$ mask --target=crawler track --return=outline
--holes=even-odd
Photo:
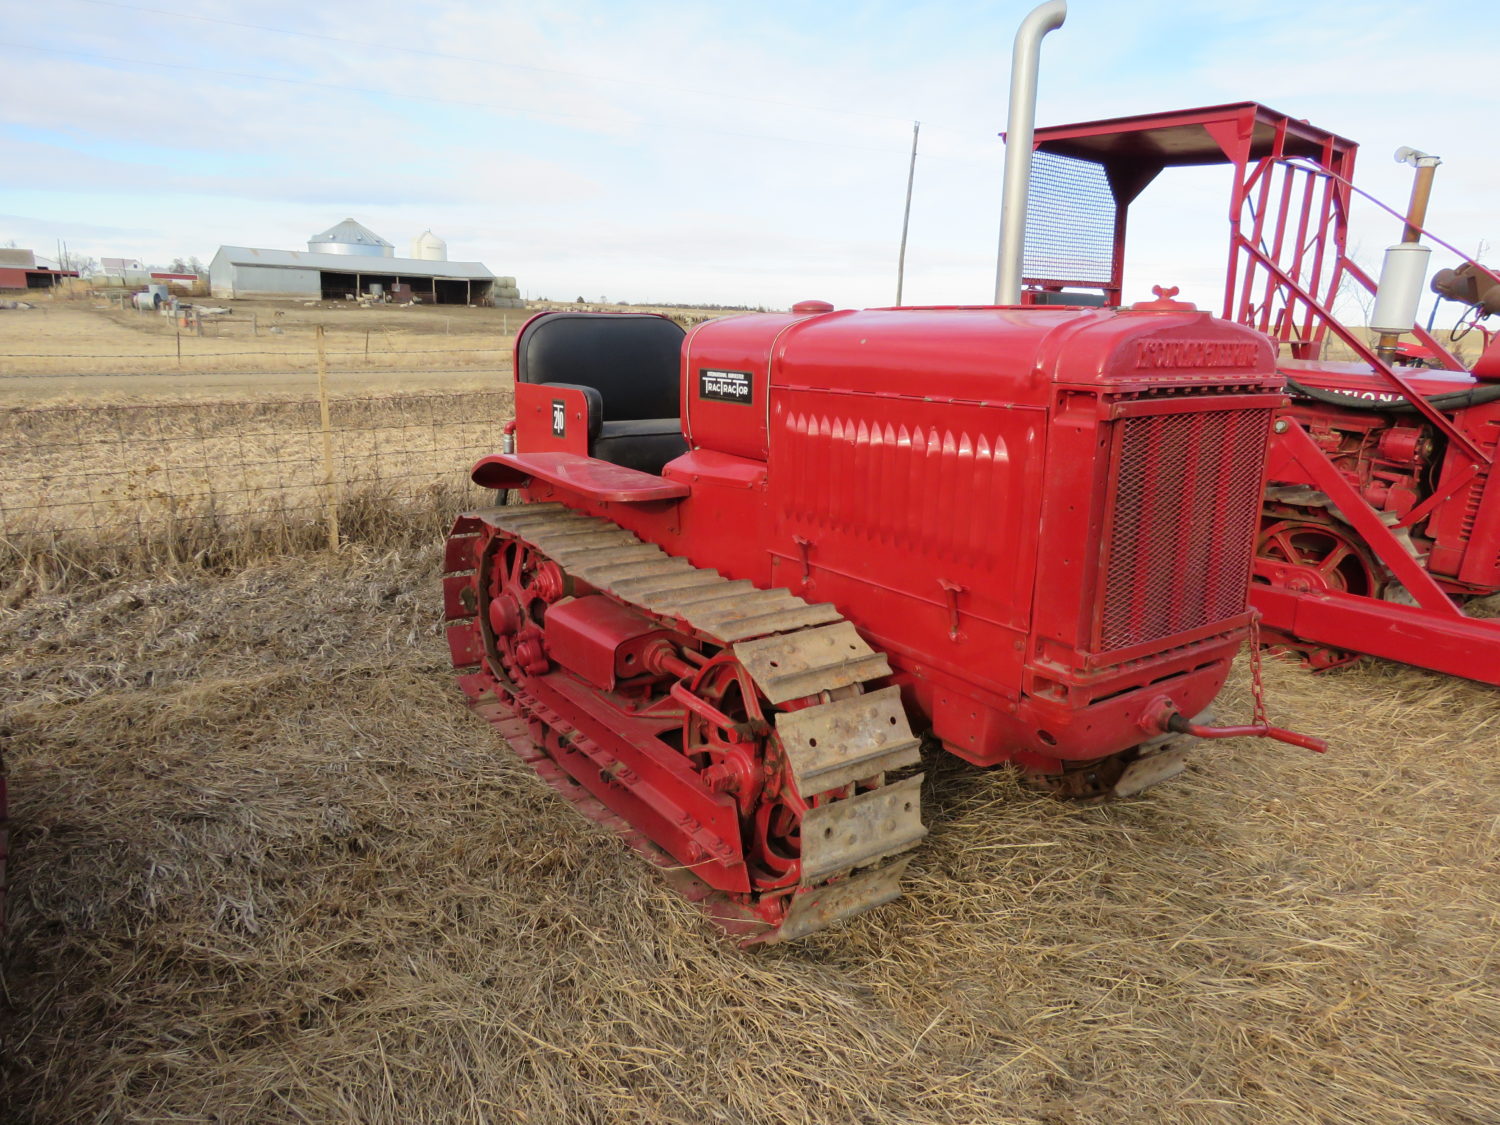
[[[675,887],[745,944],[799,938],[897,897],[907,851],[925,835],[919,811],[920,774],[892,782],[887,775],[914,766],[920,755],[895,687],[867,691],[869,683],[891,674],[889,666],[830,605],[810,604],[784,590],[764,590],[694,567],[606,521],[582,515],[555,503],[478,510],[459,516],[447,545],[444,587],[450,647],[458,679],[474,711],[493,725],[522,758],[585,815],[608,826],[663,869]],[[642,771],[627,768],[603,745],[608,735],[591,716],[558,703],[578,678],[554,665],[516,659],[513,647],[498,642],[487,609],[502,580],[495,561],[522,553],[528,567],[549,572],[547,586],[569,595],[601,593],[690,640],[696,660],[752,680],[756,699],[745,727],[759,729],[764,791],[741,802],[739,813],[747,842],[744,857],[725,857],[723,841],[704,828],[690,851],[719,861],[744,860],[756,874],[747,893],[716,889],[693,872],[689,857],[670,855],[647,823],[665,815],[679,825],[690,821]],[[772,871],[765,855],[750,856],[755,827],[764,854],[767,822],[777,826]],[[701,677],[682,677],[663,701],[703,688]],[[682,753],[649,739],[652,761]],[[684,730],[692,708],[680,708]]]

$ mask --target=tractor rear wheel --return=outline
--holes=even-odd
[[[1263,518],[1251,581],[1283,587],[1296,591],[1330,591],[1377,599],[1384,595],[1388,582],[1384,570],[1353,530],[1323,510],[1292,509],[1275,512],[1268,510]],[[1360,657],[1358,653],[1307,642],[1280,630],[1262,629],[1263,643],[1274,650],[1294,655],[1312,670],[1319,671],[1350,663]]]

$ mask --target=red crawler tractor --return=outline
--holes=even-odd
[[[451,655],[467,698],[555,788],[660,864],[719,924],[748,943],[793,939],[896,897],[908,850],[924,836],[917,765],[923,741],[982,767],[1008,762],[1061,796],[1129,795],[1180,770],[1190,737],[1266,736],[1320,750],[1321,742],[1269,726],[1259,705],[1251,725],[1213,729],[1194,720],[1217,695],[1254,620],[1246,602],[1273,414],[1285,401],[1270,339],[1164,295],[1122,310],[1018,305],[1029,146],[1008,153],[1000,276],[995,306],[838,311],[821,302],[701,324],[689,334],[656,315],[543,313],[524,325],[515,346],[515,417],[505,451],[475,465],[473,480],[522,501],[460,516],[447,546],[444,592]],[[1039,42],[1065,15],[1063,0],[1050,0],[1029,15],[1016,39],[1011,133],[1029,132]]]
[[[1333,305],[1347,287],[1376,298],[1378,286],[1346,253],[1356,144],[1253,102],[1036,129],[1030,218],[1024,271],[1028,302],[1120,304],[1127,216],[1132,201],[1166,169],[1217,164],[1231,169],[1228,266],[1222,315],[1276,340],[1292,400],[1275,422],[1252,600],[1266,617],[1267,639],[1298,652],[1319,669],[1369,654],[1500,685],[1500,621],[1465,615],[1464,605],[1500,592],[1500,475],[1492,470],[1500,435],[1500,338],[1476,331],[1486,345],[1470,369],[1413,318],[1426,262],[1423,223],[1436,158],[1404,148],[1396,156],[1417,168],[1411,205],[1406,215],[1384,208],[1405,224],[1401,244],[1392,246],[1370,318],[1377,344],[1339,321]],[[1500,276],[1471,261],[1434,277],[1434,290],[1471,308],[1467,324],[1500,311]],[[1323,358],[1329,340],[1338,339],[1355,355],[1348,363]]]
[[[460,516],[448,543],[444,587],[451,653],[467,698],[560,791],[669,869],[715,919],[748,942],[794,938],[896,896],[905,852],[921,839],[919,735],[978,766],[1010,762],[1063,795],[1128,794],[1181,769],[1182,735],[1260,734],[1317,748],[1316,742],[1266,725],[1213,729],[1192,722],[1218,693],[1251,622],[1246,599],[1272,415],[1285,402],[1268,338],[1166,298],[1119,310],[995,307],[835,311],[821,303],[703,323],[686,336],[671,320],[648,315],[544,313],[527,322],[516,341],[513,450],[483,458],[472,477],[521,501]]]

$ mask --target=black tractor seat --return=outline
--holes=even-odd
[[[641,471],[659,474],[664,466],[687,449],[680,418],[680,358],[685,331],[672,320],[652,314],[553,312],[539,315],[526,324],[517,343],[517,381],[583,389],[588,406],[589,456]]]

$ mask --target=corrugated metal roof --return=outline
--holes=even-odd
[[[308,243],[331,242],[358,245],[372,245],[392,248],[392,244],[351,218],[346,219],[325,231],[312,237]]]
[[[495,277],[482,263],[426,260],[388,257],[361,257],[344,254],[333,254],[228,246],[221,246],[216,259],[223,257],[229,264],[279,268],[296,268],[379,275],[392,275],[483,280]]]

